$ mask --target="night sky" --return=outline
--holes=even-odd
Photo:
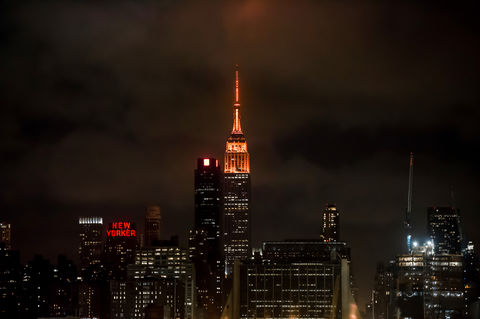
[[[480,36],[479,7],[468,1],[196,1],[22,1],[4,0],[0,2],[0,219],[12,223],[14,248],[20,250],[24,261],[39,253],[53,260],[59,252],[76,259],[78,240],[78,216],[100,215],[106,219],[131,218],[142,224],[146,204],[161,205],[164,238],[177,233],[185,244],[186,235],[193,222],[193,172],[197,157],[212,156],[221,159],[232,124],[234,65],[240,64],[240,97],[242,105],[242,125],[247,137],[252,169],[252,220],[254,247],[263,241],[293,238],[319,238],[321,212],[326,202],[334,202],[341,211],[341,237],[352,245],[353,270],[362,296],[359,306],[363,307],[373,283],[376,262],[392,258],[402,250],[401,226],[407,202],[409,152],[415,152],[413,222],[418,236],[425,236],[426,208],[433,205],[452,205],[451,192],[462,215],[466,236],[480,246],[479,218],[480,208]]]

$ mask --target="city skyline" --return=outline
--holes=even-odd
[[[265,241],[320,236],[321,213],[326,203],[336,203],[341,215],[341,236],[352,248],[353,267],[364,302],[371,287],[377,261],[391,259],[405,247],[401,229],[407,206],[408,154],[415,152],[415,180],[411,221],[415,237],[426,237],[427,207],[451,205],[452,200],[460,211],[466,234],[478,246],[478,189],[480,136],[475,118],[479,117],[478,77],[479,67],[478,24],[463,7],[432,6],[432,12],[424,12],[421,4],[314,4],[308,1],[292,10],[286,2],[256,4],[248,2],[200,5],[181,2],[165,7],[150,3],[130,4],[136,11],[126,3],[98,5],[65,3],[66,8],[79,8],[69,11],[53,4],[7,6],[7,35],[4,58],[0,65],[5,70],[2,118],[2,172],[1,220],[12,224],[12,245],[26,262],[37,252],[54,261],[59,252],[77,260],[79,216],[102,216],[106,224],[118,219],[134,220],[141,230],[147,205],[157,204],[162,210],[162,239],[178,234],[186,247],[187,232],[193,225],[192,172],[198,157],[223,159],[225,136],[231,130],[232,65],[239,63],[242,69],[242,126],[248,134],[249,150],[252,154],[252,222],[253,248]],[[115,37],[112,30],[120,27],[119,21],[125,21],[124,38]],[[156,31],[165,36],[163,41],[151,40]],[[41,13],[53,12],[50,22]],[[92,29],[99,31],[99,38],[92,37]],[[59,31],[55,22],[67,25]]]

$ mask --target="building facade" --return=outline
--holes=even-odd
[[[145,248],[136,251],[134,263],[128,265],[127,280],[112,280],[110,286],[111,294],[112,318],[145,318],[146,308],[151,305],[160,306],[165,310],[166,318],[192,319],[194,315],[195,291],[195,278],[193,265],[189,262],[187,250],[171,245]]]
[[[103,262],[103,253],[105,234],[105,229],[102,217],[93,216],[79,218],[80,235],[79,256],[79,274],[81,279],[78,283],[78,313],[83,318],[106,318],[109,312],[108,301],[108,280],[106,272]]]
[[[425,318],[431,319],[440,318],[462,318],[465,310],[464,290],[463,279],[463,270],[462,255],[438,255],[434,254],[427,259],[427,266],[425,278]]]
[[[135,223],[128,221],[119,221],[110,223],[107,231],[107,238],[105,244],[103,256],[103,263],[105,267],[108,279],[122,280],[126,278],[128,265],[133,263],[135,258],[135,252],[138,246]]]
[[[250,256],[251,248],[250,204],[251,196],[250,167],[249,154],[247,148],[247,142],[241,127],[241,121],[239,95],[238,65],[235,72],[236,76],[235,85],[235,98],[233,106],[233,127],[230,135],[226,143],[226,149],[224,157],[224,239],[225,270],[227,275],[231,273],[234,259],[245,260]]]
[[[12,249],[11,244],[11,226],[9,223],[1,222],[0,223],[0,244],[3,244],[4,246],[7,250],[11,250]]]
[[[261,253],[257,254],[252,258],[241,263],[237,260],[234,267],[232,296],[228,298],[232,302],[224,311],[221,318],[342,318],[342,312],[349,316],[358,316],[358,311],[352,296],[349,268],[349,249],[345,243],[326,243],[320,240],[265,242]]]
[[[197,291],[198,295],[197,301],[200,308],[207,312],[208,316],[218,316],[221,312],[221,308],[223,304],[222,291],[222,278],[224,273],[223,252],[223,248],[221,242],[221,219],[223,207],[223,198],[222,187],[223,181],[221,169],[218,161],[214,158],[199,158],[197,161],[197,167],[194,173],[194,202],[195,206],[194,221],[194,228],[189,235],[189,257],[195,266]]]
[[[326,242],[335,242],[340,241],[340,215],[335,204],[329,204],[327,203],[325,208],[322,213],[322,227],[321,238]]]
[[[422,318],[426,319],[447,318],[462,318],[465,311],[462,255],[446,254],[435,254],[433,241],[429,241],[423,245],[413,244],[413,249],[411,253],[397,256],[396,260],[391,294],[395,297],[391,299],[390,317],[397,318]]]
[[[80,235],[80,244],[79,248],[80,272],[82,276],[88,269],[94,267],[100,264],[103,245],[104,232],[103,219],[102,217],[79,217]]]
[[[147,207],[145,219],[145,242],[144,244],[146,247],[153,246],[156,244],[158,244],[161,239],[161,233],[160,229],[161,221],[161,211],[159,206],[152,205],[152,206]]]
[[[436,254],[461,254],[461,244],[460,221],[459,211],[452,207],[428,207],[428,235],[433,242],[434,248]]]

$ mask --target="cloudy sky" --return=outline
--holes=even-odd
[[[471,1],[266,1],[125,1],[7,1],[0,1],[0,218],[13,224],[13,245],[26,261],[37,252],[53,259],[59,252],[75,259],[78,238],[77,217],[81,215],[102,215],[108,220],[125,216],[141,222],[146,204],[156,203],[162,207],[164,237],[177,234],[184,239],[193,222],[193,170],[197,157],[213,156],[221,159],[232,122],[234,64],[239,63],[243,125],[251,155],[253,204],[252,214],[254,246],[259,246],[261,241],[294,238],[319,238],[321,211],[326,202],[336,203],[341,212],[341,236],[351,244],[354,270],[364,304],[372,284],[376,261],[386,261],[402,250],[401,225],[406,206],[409,152],[415,152],[414,226],[419,237],[425,236],[426,207],[434,205],[451,205],[451,189],[462,216],[467,236],[479,245],[480,111],[480,52],[478,6]]]

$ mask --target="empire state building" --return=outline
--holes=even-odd
[[[235,76],[235,98],[233,106],[233,127],[230,135],[226,143],[226,149],[224,159],[224,255],[225,253],[226,274],[230,274],[232,270],[234,259],[245,260],[250,256],[251,246],[250,205],[250,195],[251,191],[250,178],[250,167],[249,154],[247,150],[247,143],[241,127],[241,117],[239,97],[239,76],[238,65],[236,65]]]

